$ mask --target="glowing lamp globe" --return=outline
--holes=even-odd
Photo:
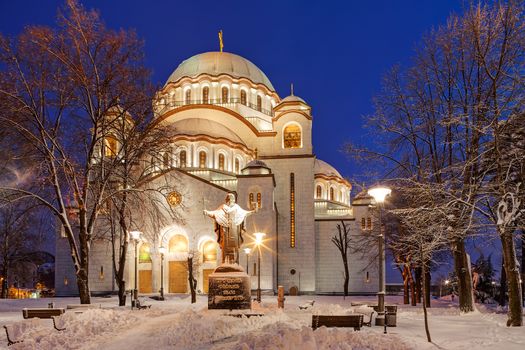
[[[159,253],[163,255],[165,255],[167,251],[168,250],[164,247],[159,247]]]
[[[385,200],[386,196],[390,195],[391,193],[391,189],[386,187],[375,187],[368,190],[368,194],[373,197],[376,202],[379,203],[383,203]]]
[[[243,249],[246,255],[247,253],[247,255],[250,254],[251,250],[251,248],[247,248],[249,247]]]
[[[139,240],[142,233],[139,231],[131,231],[130,234],[132,239],[135,240]]]
[[[262,242],[264,238],[264,236],[267,234],[260,232],[256,232],[258,233],[254,233],[255,237],[255,243],[258,245],[260,245]]]

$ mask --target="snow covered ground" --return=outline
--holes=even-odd
[[[276,296],[264,296],[262,305],[253,308],[253,312],[265,313],[263,317],[240,318],[225,316],[228,311],[207,310],[207,298],[200,296],[196,304],[191,305],[188,297],[169,296],[167,301],[156,301],[145,297],[144,302],[152,305],[151,309],[139,311],[116,307],[117,298],[93,298],[93,304],[99,304],[103,307],[78,313],[69,310],[59,321],[67,327],[62,333],[53,329],[51,320],[22,320],[21,311],[22,307],[47,307],[47,302],[55,302],[56,307],[64,307],[68,304],[79,303],[77,298],[32,299],[28,300],[0,300],[0,326],[7,325],[16,332],[15,336],[24,339],[23,343],[13,345],[9,349],[92,349],[101,350],[122,349],[126,350],[139,349],[237,349],[241,350],[254,349],[431,349],[525,349],[525,328],[506,328],[506,315],[492,308],[479,306],[479,312],[461,316],[456,305],[447,300],[433,301],[433,307],[429,309],[430,327],[433,343],[426,342],[421,306],[414,307],[402,305],[400,297],[387,297],[387,304],[398,304],[397,327],[388,329],[388,334],[384,335],[382,327],[365,327],[358,332],[345,328],[320,328],[315,331],[310,328],[312,314],[349,314],[355,309],[350,302],[375,303],[375,297],[350,297],[345,300],[339,296],[312,296],[286,297],[285,310],[278,310]],[[299,310],[298,306],[312,299],[316,301],[314,307],[307,310]],[[0,348],[8,348],[5,335],[0,337]]]

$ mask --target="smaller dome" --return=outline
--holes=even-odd
[[[368,190],[365,188],[355,196],[353,201],[353,205],[368,205],[372,204],[373,200],[373,197],[368,194]]]
[[[240,172],[244,175],[250,175],[259,174],[257,175],[266,174],[271,174],[271,171],[267,164],[261,160],[256,159],[247,163],[247,165]]]
[[[290,95],[281,100],[281,103],[286,102],[300,102],[306,104],[305,100],[298,96],[294,95]]]
[[[329,176],[335,176],[341,178],[342,178],[341,174],[332,166],[329,164],[319,159],[316,159],[314,165],[314,174],[321,174]]]

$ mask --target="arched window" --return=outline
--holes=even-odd
[[[218,161],[219,164],[218,165],[219,170],[224,170],[225,158],[223,154],[221,154],[223,153],[219,154]]]
[[[202,103],[204,104],[208,104],[209,102],[209,89],[207,86],[203,88],[202,93]]]
[[[224,86],[223,88],[222,86],[222,103],[228,103],[229,101],[229,92],[228,88]]]
[[[240,96],[240,100],[241,104],[246,105],[247,105],[247,97],[246,92],[245,90],[241,90]]]
[[[181,168],[186,167],[186,150],[181,150],[179,154],[179,158],[180,166]]]
[[[164,168],[170,168],[171,166],[171,152],[167,151],[168,152],[164,152],[163,157],[163,164]]]
[[[262,111],[262,98],[259,94],[257,97],[257,109],[258,111]]]
[[[255,210],[254,193],[249,193],[249,204],[250,210]]]
[[[170,253],[181,253],[188,252],[188,241],[186,237],[182,235],[178,234],[172,237],[169,242],[169,247],[168,249]]]
[[[300,125],[296,124],[289,124],[284,128],[283,133],[283,144],[284,148],[301,148],[302,146],[301,138],[302,138]]]
[[[150,246],[147,244],[142,244],[139,249],[139,263],[151,263]]]
[[[206,160],[207,156],[205,151],[200,151],[199,154],[199,167],[201,168],[205,168],[206,166]]]
[[[240,171],[240,163],[238,158],[236,158],[234,164],[234,171],[235,173],[239,173]]]
[[[257,208],[260,209],[262,205],[262,196],[260,192],[258,193],[257,194]]]
[[[185,93],[185,104],[190,104],[191,102],[191,89],[187,89]]]
[[[322,189],[321,185],[317,185],[316,190],[316,197],[317,199],[321,199],[322,197]]]
[[[104,156],[107,157],[111,158],[116,157],[116,156],[118,152],[118,142],[116,138],[113,136],[109,135],[104,138]]]
[[[216,262],[217,258],[217,246],[215,242],[213,241],[207,241],[207,242],[203,244],[203,261],[204,263],[209,262]]]
[[[329,193],[329,198],[332,202],[333,201],[335,200],[334,191],[333,187],[331,187]]]

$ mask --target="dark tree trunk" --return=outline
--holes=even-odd
[[[423,304],[424,318],[425,330],[428,342],[431,342],[431,336],[429,330],[428,318],[427,309],[427,305],[430,305],[429,294],[427,290],[427,285],[429,285],[429,283],[427,283],[427,277],[428,275],[425,267],[423,263],[423,266],[421,267],[422,271],[421,273],[423,290],[423,295],[424,300]]]
[[[522,293],[522,301],[525,301],[525,230],[523,227],[521,230],[521,277],[522,285],[521,283]]]
[[[79,292],[80,302],[82,304],[90,304],[90,293],[88,283],[88,275],[85,269],[80,269],[76,276],[77,278],[77,284]]]
[[[422,301],[422,283],[421,279],[422,279],[421,267],[416,267],[415,270],[415,277],[416,297],[416,303],[421,303]]]
[[[459,307],[461,312],[474,312],[474,306],[472,286],[472,281],[469,270],[470,269],[463,239],[457,239],[454,243],[453,250],[454,264],[456,275],[458,279],[458,284]]]
[[[499,299],[498,297],[499,305],[502,306],[502,307],[506,305],[507,284],[506,271],[504,263],[504,258],[502,257],[501,267],[500,284]]]
[[[343,256],[344,272],[344,297],[348,296],[349,275],[349,270],[348,266],[347,255]]]
[[[512,229],[507,229],[500,233],[500,237],[502,244],[504,263],[505,270],[508,283],[509,295],[509,302],[507,326],[523,326],[523,311],[522,298],[519,266],[518,268],[514,239],[513,235],[514,233]]]
[[[191,303],[196,303],[196,291],[197,281],[194,277],[193,264],[193,257],[188,257],[187,261],[188,267],[188,279],[190,287],[191,297]]]
[[[410,290],[409,286],[410,280],[409,276],[410,274],[410,270],[409,268],[406,264],[403,268],[402,272],[403,282],[403,300],[404,304],[409,304],[410,302],[410,298],[409,294]]]
[[[431,307],[431,275],[430,271],[426,271],[425,274],[423,281],[424,281],[424,292],[426,305],[427,307]]]
[[[411,268],[409,268],[409,274],[410,286],[411,300],[411,304],[412,306],[416,306],[417,305],[416,292],[416,287]]]
[[[1,282],[1,295],[0,295],[2,299],[7,299],[8,293],[8,279],[7,281],[8,275],[8,264],[6,260],[5,259],[3,264],[2,271],[2,275],[3,279]]]

